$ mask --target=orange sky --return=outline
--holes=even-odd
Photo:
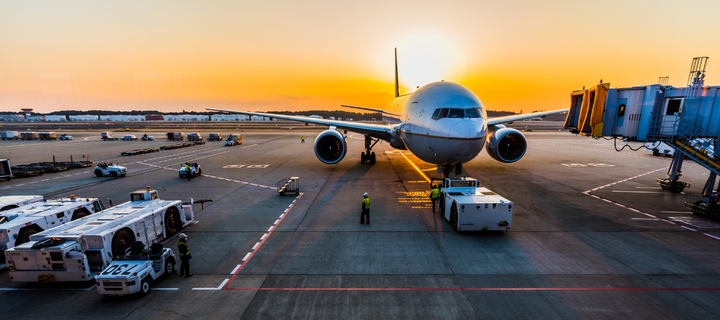
[[[26,106],[40,112],[69,109],[156,109],[164,111],[201,110],[209,106],[245,110],[283,110],[338,109],[339,103],[380,108],[393,97],[393,48],[398,48],[402,93],[432,81],[443,80],[458,82],[475,91],[488,109],[520,111],[566,108],[570,91],[595,84],[600,78],[616,87],[656,83],[659,76],[670,76],[671,85],[684,86],[693,56],[709,56],[706,84],[720,86],[720,42],[714,32],[720,29],[720,0],[654,1],[609,1],[599,2],[560,0],[532,1],[387,1],[371,0],[359,2],[319,0],[293,1],[95,1],[18,1],[0,0],[0,111],[16,111]]]

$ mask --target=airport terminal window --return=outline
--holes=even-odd
[[[448,113],[448,118],[463,118],[464,116],[464,110],[462,109],[450,109]]]

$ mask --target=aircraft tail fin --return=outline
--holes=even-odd
[[[400,96],[399,93],[398,71],[397,56],[397,48],[395,48],[395,96],[396,98]]]

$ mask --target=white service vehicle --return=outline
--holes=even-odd
[[[35,234],[90,215],[103,210],[105,206],[96,198],[76,198],[72,196],[68,198],[57,199],[38,202],[18,208],[4,211],[0,215],[0,251],[9,249],[29,241],[31,235]]]
[[[190,171],[188,174],[188,172],[185,167],[185,165],[182,165],[178,172],[179,172],[179,177],[182,178],[187,178],[190,173],[190,178],[194,177],[199,176],[202,174],[202,170],[199,164],[197,163],[191,163],[187,166],[189,166]]]
[[[455,231],[506,231],[510,229],[511,225],[513,203],[488,189],[480,186],[476,179],[464,177],[458,178],[444,178],[438,202],[439,211],[450,223]]]
[[[57,137],[61,140],[73,140],[73,137],[69,135],[65,134],[63,134]]]
[[[135,241],[127,250],[125,256],[114,261],[106,268],[95,277],[98,293],[112,296],[127,295],[141,292],[146,295],[150,290],[150,283],[158,279],[163,276],[168,276],[175,272],[176,257],[172,250],[164,247],[161,243],[153,243],[149,249],[145,247],[144,243],[140,241]]]
[[[646,150],[652,152],[653,156],[666,155],[670,155],[670,156],[674,155],[675,151],[672,147],[663,142],[659,141],[655,141],[657,142],[648,142],[646,145]]]
[[[126,176],[127,172],[127,168],[123,166],[117,165],[110,163],[100,163],[94,168],[94,173],[97,177],[110,176],[116,177],[121,176]]]
[[[19,282],[63,282],[92,280],[114,260],[124,255],[126,250],[135,240],[144,240],[150,243],[160,242],[171,237],[179,232],[193,220],[192,205],[184,205],[178,200],[159,200],[157,190],[146,189],[130,193],[131,201],[72,222],[30,236],[30,241],[5,251],[10,281]]]
[[[31,195],[29,196],[0,196],[0,211],[3,211],[17,208],[41,201],[43,200],[43,196],[39,195]]]
[[[120,139],[124,141],[137,140],[137,138],[136,136],[131,134],[126,134],[128,135],[125,135]]]

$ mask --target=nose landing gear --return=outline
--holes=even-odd
[[[365,152],[361,152],[361,163],[369,162],[373,165],[376,161],[376,157],[375,153],[371,151],[375,144],[376,144],[381,140],[379,139],[374,139],[371,137],[367,135],[365,135]]]
[[[454,164],[443,164],[437,165],[440,167],[443,174],[444,178],[449,178],[450,174],[454,170],[455,175],[462,175],[462,162],[458,162]]]

